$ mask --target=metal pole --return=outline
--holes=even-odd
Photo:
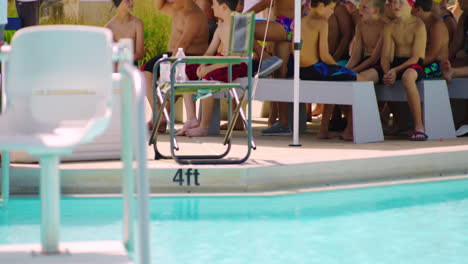
[[[135,118],[134,126],[136,129],[136,137],[134,137],[134,142],[136,146],[137,170],[138,211],[138,232],[136,252],[137,259],[137,263],[146,264],[150,264],[150,224],[149,201],[150,186],[147,174],[147,156],[146,152],[147,132],[145,122],[145,100],[146,86],[141,72],[131,65],[127,64],[125,66],[126,71],[131,74],[133,82]]]
[[[2,154],[2,190],[3,206],[5,207],[8,205],[10,192],[10,186],[9,188],[10,182],[10,167],[9,169],[10,163],[10,159],[9,152],[7,151],[3,151]]]
[[[299,86],[299,80],[300,78],[299,73],[299,69],[301,42],[301,0],[295,0],[295,16],[294,21],[295,25],[294,36],[294,85],[293,108],[293,143],[289,146],[301,146],[299,142],[299,91],[300,93]]]
[[[129,252],[133,252],[135,247],[134,242],[134,187],[133,164],[132,131],[132,90],[127,87],[131,87],[132,84],[128,77],[123,75],[121,81],[121,127],[121,157],[123,164],[122,186],[123,202],[123,209],[124,213],[123,220],[123,239],[125,247]],[[119,72],[124,73],[123,65],[129,61],[133,56],[132,52],[128,46],[124,46],[126,42],[123,42],[121,48],[123,53],[119,63]]]
[[[60,183],[58,167],[59,159],[57,155],[48,154],[40,156],[40,184],[41,206],[41,239],[42,253],[47,254],[55,254],[59,252],[59,237],[60,215]]]

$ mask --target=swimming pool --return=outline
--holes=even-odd
[[[468,255],[468,180],[456,180],[307,193],[267,197],[175,197],[151,198],[152,258],[154,263],[394,263],[424,264],[429,263],[467,263]],[[62,213],[61,241],[120,240],[122,231],[122,207],[120,198],[63,198],[61,203]],[[38,198],[17,198],[11,200],[8,211],[0,211],[0,244],[17,243],[39,243],[40,208]]]

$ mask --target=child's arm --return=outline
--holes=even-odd
[[[382,39],[381,62],[382,71],[385,73],[389,72],[390,67],[391,59],[393,56],[392,52],[392,48],[393,42],[391,34],[392,28],[391,24],[387,24],[384,29],[384,31]]]
[[[250,12],[252,11],[256,13],[256,14],[264,10],[270,6],[272,0],[260,0],[254,5],[248,9],[245,13]]]
[[[410,66],[410,65],[417,64],[420,58],[423,59],[425,58],[425,54],[427,39],[427,34],[425,26],[423,22],[419,20],[419,24],[416,30],[412,49],[411,53],[411,57],[405,62],[402,64],[392,69],[397,73],[398,73]]]
[[[134,60],[137,61],[143,58],[145,54],[144,41],[144,26],[142,21],[138,18],[136,18],[135,23],[135,29],[136,33],[135,42],[135,49]]]
[[[221,43],[221,40],[219,34],[220,34],[219,32],[220,26],[218,26],[213,35],[212,41],[211,42],[208,48],[204,54],[203,56],[213,56],[216,54]]]
[[[207,50],[204,55],[205,56],[212,56],[216,54],[218,50],[221,43],[220,34],[220,27],[219,25],[213,36],[213,38]],[[219,68],[228,67],[228,64],[210,64],[212,65],[201,64],[197,70],[197,75],[201,78],[202,78],[207,74],[212,71]]]
[[[320,60],[326,64],[337,64],[333,57],[331,56],[329,52],[328,41],[328,22],[324,20],[317,23],[321,23],[318,25],[319,29],[319,37],[318,35],[319,41],[319,54]]]
[[[435,23],[431,29],[431,37],[429,41],[430,46],[428,48],[426,52],[426,56],[424,62],[425,66],[433,62],[439,57],[439,53],[441,49],[441,43],[442,43],[441,39],[444,37],[448,37],[448,32],[446,27],[444,23],[440,21],[439,21]]]
[[[360,31],[360,25],[357,25],[355,30],[355,34],[353,39],[353,43],[351,51],[350,58],[346,66],[346,68],[352,69],[357,66],[360,61],[361,61],[363,53],[363,48],[362,37]]]
[[[165,0],[154,0],[154,6],[157,11],[159,11],[164,14],[173,16],[174,12],[173,4],[171,1],[170,3]]]
[[[383,39],[383,37],[381,36],[378,41],[370,57],[363,62],[359,65],[353,69],[353,71],[358,72],[365,70],[377,63],[382,53]]]
[[[464,25],[465,17],[466,17],[465,13],[462,13],[458,22],[456,31],[455,32],[454,36],[450,44],[449,51],[449,55],[450,60],[455,58],[458,51],[463,48],[464,36]]]
[[[352,27],[353,23],[350,15],[345,6],[341,4],[337,4],[334,10],[334,13],[337,19],[339,30],[341,32],[341,36],[339,44],[334,52],[333,57],[336,60],[340,60],[343,56],[348,48],[352,38],[352,33],[353,29]]]
[[[185,52],[186,51],[192,43],[192,42],[196,37],[202,29],[202,25],[203,27],[205,22],[207,24],[205,15],[203,13],[199,14],[189,14],[185,21],[189,22],[184,24],[184,30],[181,35],[181,36],[175,46],[175,50],[172,50],[173,54],[176,54],[178,48],[183,48]]]

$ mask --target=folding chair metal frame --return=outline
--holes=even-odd
[[[254,27],[255,20],[253,13],[245,14],[233,12],[231,16],[231,36],[229,52],[228,56],[190,56],[183,58],[163,58],[156,62],[153,69],[154,102],[161,102],[160,110],[153,109],[153,129],[149,143],[152,144],[155,152],[155,159],[173,159],[180,164],[239,164],[245,162],[249,157],[252,149],[256,148],[252,135],[252,109],[251,105],[252,97],[252,54]],[[218,155],[177,155],[176,153],[179,149],[175,136],[175,131],[174,127],[175,119],[174,109],[168,114],[165,108],[166,102],[169,100],[172,107],[175,103],[175,95],[190,92],[196,92],[200,90],[209,91],[213,93],[229,89],[228,100],[229,104],[228,129],[223,141],[223,145],[227,146],[224,152]],[[228,71],[228,83],[224,83],[216,81],[190,81],[179,83],[175,82],[176,66],[181,63],[192,64],[205,64],[224,63],[229,64]],[[233,158],[226,158],[231,149],[231,139],[235,121],[239,115],[241,116],[247,131],[247,151],[244,157],[235,159]],[[170,126],[170,142],[171,154],[170,156],[162,154],[157,147],[157,137],[158,129],[163,113]],[[242,87],[240,83],[232,83],[232,64],[238,64],[240,63],[246,63],[248,67],[248,81],[246,87]],[[165,61],[172,61],[171,83],[157,85],[159,64]],[[236,31],[236,23],[246,23],[247,29],[244,36],[245,44],[241,53],[242,48],[234,47],[240,43],[235,43],[235,36],[236,32],[242,34],[243,32]],[[242,110],[242,105],[246,100],[248,103],[248,112],[246,117]],[[237,106],[233,114],[231,109],[232,100],[232,96],[236,100]],[[244,92],[240,99],[237,94],[236,89],[243,89]],[[232,56],[233,53],[242,54],[246,54],[246,56]],[[242,16],[245,20],[235,20]]]

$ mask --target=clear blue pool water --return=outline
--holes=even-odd
[[[298,194],[269,197],[191,197],[155,198],[151,199],[152,237],[152,257],[155,263],[340,263],[407,263],[416,264],[439,263],[468,264],[468,180],[453,180],[451,181],[435,182]],[[61,203],[62,211],[61,237],[63,241],[108,240],[121,240],[122,214],[121,198],[63,198]],[[0,210],[0,244],[19,243],[39,243],[40,208],[38,199],[12,199],[8,210]]]

